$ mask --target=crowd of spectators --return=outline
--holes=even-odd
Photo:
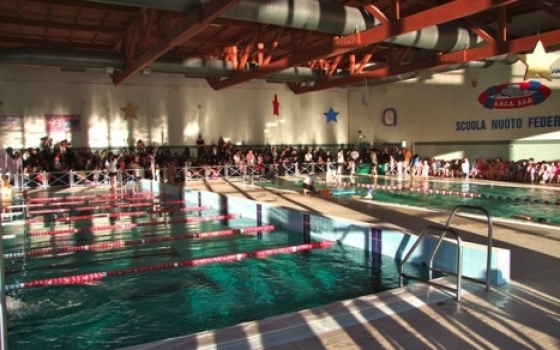
[[[491,160],[479,158],[471,163],[468,158],[458,159],[425,159],[405,148],[396,146],[382,149],[356,148],[352,146],[346,146],[332,152],[328,149],[307,147],[278,146],[265,146],[259,149],[234,145],[220,137],[216,144],[207,145],[200,134],[194,147],[186,147],[178,152],[172,152],[168,146],[146,146],[142,140],[138,140],[135,146],[112,151],[106,149],[93,151],[89,148],[76,149],[66,140],[54,143],[52,139],[45,137],[40,140],[40,146],[16,151],[9,147],[0,154],[0,170],[4,176],[12,177],[16,174],[22,174],[25,179],[35,178],[45,171],[49,173],[65,173],[70,170],[81,173],[85,180],[94,182],[98,180],[93,174],[108,174],[110,156],[119,156],[118,169],[139,175],[142,170],[142,177],[158,180],[165,178],[169,182],[181,181],[198,176],[205,177],[219,176],[221,171],[226,167],[234,168],[237,174],[244,174],[243,169],[250,169],[260,174],[284,176],[296,163],[301,173],[310,172],[314,169],[305,165],[312,164],[321,166],[332,164],[338,175],[364,174],[363,169],[368,169],[365,173],[372,176],[381,175],[472,178],[500,181],[531,183],[560,183],[560,162],[537,162],[532,159],[513,161],[504,161],[498,158]]]

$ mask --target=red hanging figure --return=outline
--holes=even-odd
[[[276,93],[272,102],[273,108],[273,115],[279,116],[279,106],[280,104],[277,98],[277,97]]]

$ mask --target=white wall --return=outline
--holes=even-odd
[[[511,66],[498,64],[486,69],[476,68],[423,77],[398,83],[370,88],[369,105],[365,108],[361,103],[362,89],[356,88],[349,93],[351,121],[349,125],[349,135],[353,135],[357,130],[361,130],[376,143],[400,143],[405,140],[416,143],[416,151],[422,156],[452,158],[465,156],[476,157],[493,157],[498,156],[508,159],[517,159],[534,156],[539,159],[560,159],[560,125],[545,126],[536,124],[537,117],[550,116],[557,117],[555,121],[560,121],[560,79],[556,78],[551,82],[541,78],[532,79],[549,87],[552,91],[550,96],[541,104],[515,109],[486,109],[478,101],[479,95],[492,86],[503,84],[522,82],[526,66],[519,62]],[[397,125],[389,127],[382,124],[382,113],[387,108],[394,108],[397,112]],[[456,123],[474,123],[479,126],[478,130],[462,130]],[[492,128],[492,121],[510,123],[513,118],[513,125],[508,128]],[[487,129],[481,129],[483,120]],[[560,66],[560,59],[553,67]]]
[[[2,147],[36,147],[41,137],[46,136],[43,114],[81,114],[82,132],[50,134],[55,140],[69,139],[75,146],[108,147],[120,147],[134,144],[139,137],[147,143],[176,145],[194,144],[198,134],[202,134],[208,144],[217,141],[220,136],[245,144],[300,144],[304,143],[327,144],[347,143],[348,133],[348,105],[346,88],[301,95],[295,95],[282,84],[267,84],[259,80],[221,91],[213,91],[204,80],[188,79],[178,75],[153,73],[148,76],[136,76],[123,86],[114,86],[109,77],[100,71],[74,72],[62,72],[57,68],[0,66],[0,115],[23,115],[24,123],[22,132],[0,130]],[[125,120],[121,109],[129,102],[138,107],[137,118]],[[337,123],[331,122],[327,123],[324,114],[330,107],[339,112]],[[280,117],[273,116],[272,103],[275,93],[280,103]],[[266,127],[267,123],[276,123],[278,127]]]
[[[62,72],[57,68],[0,66],[0,115],[24,115],[23,131],[0,130],[2,146],[22,147],[37,146],[39,138],[46,135],[43,114],[81,114],[82,132],[50,134],[55,140],[70,139],[76,146],[117,147],[133,144],[139,137],[148,143],[176,145],[193,144],[200,132],[208,143],[216,142],[220,136],[246,144],[336,144],[357,142],[359,129],[368,141],[376,144],[405,142],[422,156],[452,158],[463,156],[514,159],[533,157],[549,160],[560,158],[560,126],[535,127],[530,118],[546,116],[560,116],[560,80],[532,79],[549,86],[553,93],[542,104],[514,109],[486,109],[478,101],[479,95],[491,86],[523,81],[525,66],[519,62],[511,66],[498,64],[486,69],[476,68],[439,74],[422,74],[419,78],[388,85],[369,87],[367,106],[363,104],[364,87],[354,87],[297,95],[290,92],[283,84],[268,84],[258,80],[221,91],[213,91],[204,80],[186,79],[178,75],[153,73],[148,76],[136,76],[123,86],[114,86],[108,76],[99,71],[90,71],[83,73]],[[382,113],[387,107],[397,110],[397,126],[387,127],[382,122]],[[139,107],[136,120],[125,120],[121,108],[129,101]],[[492,120],[514,119],[514,126],[521,122],[521,127],[492,129]],[[478,124],[486,122],[486,130],[459,130],[457,122],[473,122]],[[323,114],[331,107],[340,112],[337,123],[327,123]],[[275,93],[280,103],[280,117],[273,116],[272,103]],[[267,127],[267,123],[277,123],[277,127]]]

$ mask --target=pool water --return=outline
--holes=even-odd
[[[379,256],[372,257],[361,250],[335,244],[331,249],[321,249],[291,254],[281,254],[262,259],[251,258],[239,261],[126,275],[104,279],[91,285],[52,286],[13,290],[6,294],[22,303],[8,318],[9,349],[114,349],[231,325],[322,305],[398,287],[398,263],[391,258]],[[174,241],[112,250],[54,254],[6,260],[6,284],[12,284],[30,280],[128,268],[298,244],[302,244],[302,234],[279,229],[269,233],[226,236],[217,238]],[[181,224],[76,234],[72,236],[18,237],[4,240],[4,253],[13,253],[54,246],[70,246],[222,229],[255,226],[257,222],[244,218],[221,221],[193,224]],[[65,227],[84,227],[109,223],[107,218],[69,224],[57,223],[6,226],[2,228],[4,235]],[[217,211],[210,210],[201,212],[175,214],[172,219],[178,217],[215,215]],[[147,216],[135,218],[121,218],[118,222],[147,222],[155,218]],[[418,267],[410,266],[409,274],[422,273]]]
[[[347,177],[343,178],[343,186],[327,186],[323,184],[316,185],[318,190],[327,189],[331,190],[333,196],[348,198],[365,198],[368,189],[360,186],[360,184],[373,184],[381,186],[393,186],[397,189],[376,189],[374,193],[374,201],[439,210],[451,210],[458,205],[468,205],[481,206],[487,209],[493,217],[513,219],[528,218],[533,221],[555,225],[560,225],[560,205],[554,203],[560,203],[560,189],[542,186],[522,187],[505,186],[502,182],[498,185],[475,183],[467,181],[460,182],[450,181],[412,181],[407,179],[400,181],[395,178],[387,177],[371,178],[367,176],[356,176],[352,178]],[[260,184],[265,187],[279,188],[299,191],[301,187],[301,180],[294,181],[264,181]],[[430,190],[440,190],[456,192],[478,194],[484,198],[476,198],[430,193],[426,192]],[[422,188],[420,192],[411,191],[411,188]]]

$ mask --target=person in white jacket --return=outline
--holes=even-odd
[[[317,192],[315,188],[315,183],[318,179],[318,178],[317,174],[313,173],[309,173],[303,181],[302,185],[303,191],[302,191],[304,195],[309,194],[307,193],[316,194]]]
[[[108,170],[110,181],[110,185],[112,189],[116,188],[117,181],[118,167],[118,163],[124,152],[124,149],[119,155],[118,157],[115,157],[113,153],[109,153],[107,161],[108,163]]]

